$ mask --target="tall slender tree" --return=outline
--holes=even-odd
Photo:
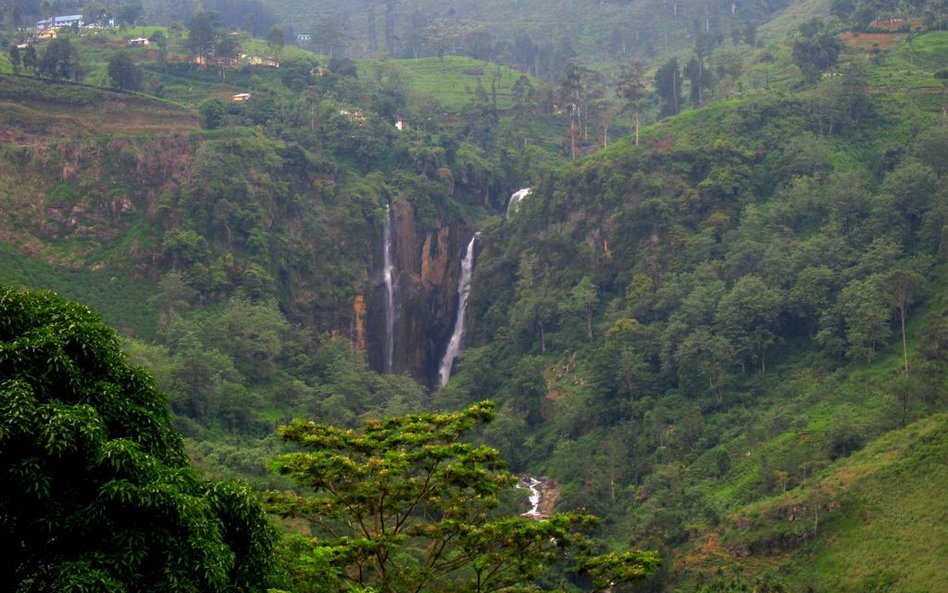
[[[626,101],[626,108],[631,114],[634,120],[635,136],[635,145],[639,147],[641,117],[647,92],[645,77],[645,63],[639,59],[633,59],[628,62],[623,69],[617,88],[617,94]]]
[[[677,58],[672,57],[661,66],[656,72],[654,80],[656,91],[660,98],[662,103],[660,114],[664,116],[674,115],[680,112],[681,106],[681,98],[682,80],[679,66]]]

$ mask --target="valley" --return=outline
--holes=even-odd
[[[242,479],[253,499],[265,501],[281,537],[270,590],[476,590],[477,563],[518,556],[484,542],[512,541],[550,556],[527,557],[498,590],[611,590],[614,573],[617,591],[734,592],[937,592],[945,590],[948,372],[948,126],[945,113],[948,43],[943,6],[930,3],[902,22],[887,2],[736,5],[604,2],[543,10],[530,2],[434,7],[418,1],[299,7],[286,0],[264,5],[274,22],[262,32],[227,30],[223,10],[202,49],[194,21],[59,34],[79,57],[70,76],[51,75],[6,51],[0,59],[0,284],[51,291],[93,307],[118,334],[123,355],[153,376],[188,461],[204,480]],[[400,552],[370,560],[332,538],[363,503],[383,519],[357,533],[373,551],[398,511],[365,502],[380,492],[416,498],[433,511],[412,535],[391,535]],[[478,562],[452,573],[425,537],[449,532]],[[558,537],[590,555],[576,571],[546,546]],[[515,476],[541,476],[538,521],[520,515],[536,504]],[[342,507],[302,499],[316,487],[347,493]],[[24,340],[2,337],[0,351],[20,352]],[[12,378],[22,371],[4,353],[0,365]],[[413,489],[426,479],[439,484],[445,494]],[[250,63],[239,54],[277,60],[279,67]],[[399,577],[371,571],[391,560]],[[150,16],[180,9],[143,4]],[[8,27],[2,39],[13,48],[20,34]],[[132,37],[156,40],[143,47],[124,45]],[[317,41],[292,43],[306,29]]]

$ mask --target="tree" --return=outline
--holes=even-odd
[[[200,105],[199,110],[201,118],[202,127],[209,130],[218,128],[221,124],[226,113],[226,109],[221,101],[215,98],[211,98],[206,100]]]
[[[890,306],[898,311],[900,323],[903,350],[904,372],[905,376],[909,377],[909,367],[906,332],[906,325],[909,307],[917,300],[924,291],[925,283],[924,277],[915,271],[903,269],[894,269],[882,278],[882,287],[889,299]]]
[[[228,65],[235,66],[240,52],[240,43],[237,37],[233,35],[224,35],[219,38],[214,47],[214,53],[217,59],[217,64],[221,78],[225,78],[225,69]]]
[[[50,41],[45,50],[39,64],[39,69],[41,73],[48,77],[53,79],[66,80],[70,79],[76,72],[76,65],[77,61],[75,51],[68,39],[62,38],[57,38]]]
[[[705,33],[699,33],[696,38],[694,48],[694,55],[687,63],[684,70],[684,75],[691,83],[690,97],[692,103],[697,106],[704,104],[703,89],[713,87],[713,72],[706,67],[705,60],[713,52],[713,39]]]
[[[671,58],[656,71],[654,83],[658,94],[662,102],[661,112],[661,116],[665,116],[674,115],[680,112],[682,80],[677,58]]]
[[[458,33],[457,28],[448,21],[444,19],[440,19],[427,25],[424,30],[424,36],[425,42],[434,52],[442,60],[457,37]]]
[[[134,25],[140,16],[144,9],[140,0],[131,0],[133,1],[126,2],[119,6],[115,14],[116,19],[123,24]]]
[[[736,357],[734,349],[728,340],[722,336],[714,334],[706,327],[700,327],[681,341],[676,353],[676,357],[679,362],[679,377],[684,380],[691,372],[707,380],[708,391],[713,394],[718,405],[724,402],[724,390],[730,381],[730,369]]]
[[[531,255],[525,255],[521,261],[516,288],[516,300],[509,313],[509,323],[512,329],[522,334],[529,331],[539,338],[541,354],[546,349],[545,332],[547,323],[556,315],[559,298],[559,293],[542,274],[538,257]]]
[[[310,520],[315,537],[296,539],[298,555],[289,566],[316,565],[332,570],[327,584],[340,591],[347,583],[384,593],[463,590],[477,593],[535,587],[555,560],[571,561],[573,570],[591,577],[595,591],[623,581],[640,581],[659,564],[656,553],[633,551],[594,556],[592,542],[578,531],[592,524],[592,516],[560,513],[539,522],[523,516],[492,518],[488,513],[498,506],[500,493],[517,482],[495,449],[466,441],[462,437],[495,416],[492,402],[481,402],[456,413],[411,415],[368,423],[358,431],[301,421],[279,429],[284,438],[305,449],[278,457],[275,466],[313,494],[270,492],[267,503],[277,514]]]
[[[579,316],[583,322],[585,338],[590,342],[593,337],[593,328],[592,324],[593,312],[598,300],[597,288],[588,276],[584,276],[577,285],[572,288],[560,305],[562,311],[567,314]]]
[[[285,45],[285,36],[283,28],[277,25],[273,25],[268,31],[265,38],[268,46],[273,53],[274,56],[278,61]]]
[[[865,357],[867,363],[871,363],[873,356],[880,344],[889,338],[891,331],[889,324],[891,317],[886,297],[881,288],[879,278],[871,277],[864,280],[853,280],[841,292],[837,300],[845,326],[845,336],[847,344],[846,354],[851,358]]]
[[[728,294],[724,295],[719,302],[716,314],[716,320],[721,332],[733,345],[744,369],[748,359],[759,362],[761,372],[766,372],[766,350],[776,339],[776,324],[782,308],[782,297],[779,291],[769,287],[756,275],[748,275],[739,279]]]
[[[210,17],[204,12],[198,12],[193,17],[189,25],[188,37],[185,44],[186,48],[198,56],[206,60],[213,49],[215,44],[216,34]]]
[[[527,75],[521,75],[515,82],[512,89],[517,112],[521,116],[526,115],[530,101],[533,97],[535,90]]]
[[[22,55],[22,64],[24,69],[29,72],[36,73],[38,68],[39,60],[35,46],[31,43],[27,45],[27,46]]]
[[[635,145],[639,147],[640,119],[643,107],[643,101],[646,95],[645,76],[645,64],[641,60],[633,59],[625,65],[618,84],[617,92],[626,102],[626,108],[633,116],[635,128]]]
[[[128,54],[124,52],[117,52],[110,58],[107,70],[114,86],[120,89],[127,90],[140,90],[142,83],[142,71],[132,60]]]
[[[276,371],[276,361],[285,346],[290,343],[292,329],[274,301],[254,303],[242,298],[235,298],[230,301],[212,328],[208,328],[207,337],[217,341],[222,350],[228,353],[242,373],[254,382],[269,382]]]
[[[9,52],[10,61],[14,72],[14,74],[18,74],[23,65],[22,56],[20,48],[15,45],[11,45]]]
[[[168,41],[167,37],[163,31],[157,30],[149,37],[149,41],[158,47],[158,56],[160,62],[164,63],[167,59]]]
[[[794,64],[798,66],[806,83],[811,84],[818,82],[824,70],[836,64],[839,53],[842,48],[841,43],[831,34],[825,32],[819,35],[801,37],[793,42],[792,57]]]
[[[331,59],[335,57],[339,50],[343,48],[345,43],[344,25],[330,16],[323,16],[316,22],[311,31],[312,43],[317,50],[325,54]]]
[[[190,469],[180,436],[172,429],[165,399],[144,371],[127,363],[116,335],[86,306],[65,302],[52,293],[30,293],[0,286],[0,538],[6,550],[0,559],[0,589],[13,592],[38,591],[263,591],[274,534],[248,488],[235,483],[204,482]]]

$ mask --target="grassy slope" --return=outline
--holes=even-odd
[[[48,139],[75,137],[121,137],[158,134],[163,135],[187,133],[197,129],[197,117],[174,104],[142,95],[123,93],[68,84],[47,82],[30,77],[0,75],[0,142],[6,143],[38,136]]]
[[[943,568],[948,560],[948,501],[943,494],[948,486],[948,414],[941,413],[885,434],[852,456],[835,463],[799,487],[745,507],[733,515],[712,563],[706,553],[704,566],[742,564],[746,572],[776,574],[795,584],[794,591],[808,585],[819,591],[944,591]],[[769,536],[794,538],[799,546],[771,554],[753,553],[740,559],[726,550],[745,552]]]
[[[448,55],[441,59],[435,57],[392,61],[387,63],[393,65],[400,73],[402,81],[411,94],[417,97],[432,97],[450,111],[459,111],[474,99],[478,81],[490,97],[492,80],[496,80],[497,104],[499,109],[510,109],[514,104],[513,85],[522,74],[513,69],[465,57]],[[374,69],[373,62],[369,60],[358,60],[360,76],[366,76]]]
[[[760,26],[758,32],[760,37],[764,39],[781,40],[793,34],[802,23],[813,18],[827,18],[830,14],[831,4],[830,0],[795,0],[772,19]]]
[[[59,153],[54,144],[66,145],[72,142],[77,152],[96,143],[134,137],[150,138],[186,134],[197,130],[197,117],[174,104],[145,96],[115,92],[70,84],[51,83],[30,78],[0,75],[0,149],[8,152],[7,160],[0,168],[0,200],[7,216],[43,216],[34,207],[37,192],[53,191],[46,176],[26,181],[30,168],[15,165],[30,151],[33,156],[45,154],[51,166],[65,168],[53,155]],[[113,238],[78,235],[73,240],[40,245],[12,221],[11,226],[0,232],[0,282],[38,289],[53,289],[67,298],[84,301],[100,310],[108,323],[132,335],[149,336],[155,327],[157,312],[141,306],[154,292],[151,287],[107,266],[91,269],[79,262],[96,261],[108,246],[126,250],[130,243],[150,241],[134,223],[127,234]],[[79,181],[56,188],[76,187]],[[30,220],[25,226],[30,228],[35,221]]]
[[[37,290],[53,290],[67,299],[80,301],[93,307],[101,313],[106,323],[120,330],[123,334],[148,339],[152,339],[158,316],[158,310],[146,305],[154,295],[154,288],[146,282],[129,278],[109,270],[70,269],[55,265],[22,257],[9,245],[0,244],[0,283]]]
[[[812,578],[829,589],[840,591],[855,591],[889,587],[894,590],[935,592],[945,587],[945,567],[948,560],[948,504],[944,495],[948,488],[948,416],[942,414],[921,421],[885,436],[827,476],[823,483],[837,483],[847,488],[852,501],[827,527],[832,535],[818,539],[813,551]]]

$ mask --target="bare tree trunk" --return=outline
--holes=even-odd
[[[907,314],[905,301],[903,300],[900,304],[900,317],[904,364],[904,373],[907,378],[909,375],[909,366],[907,352],[906,325],[906,314]]]

